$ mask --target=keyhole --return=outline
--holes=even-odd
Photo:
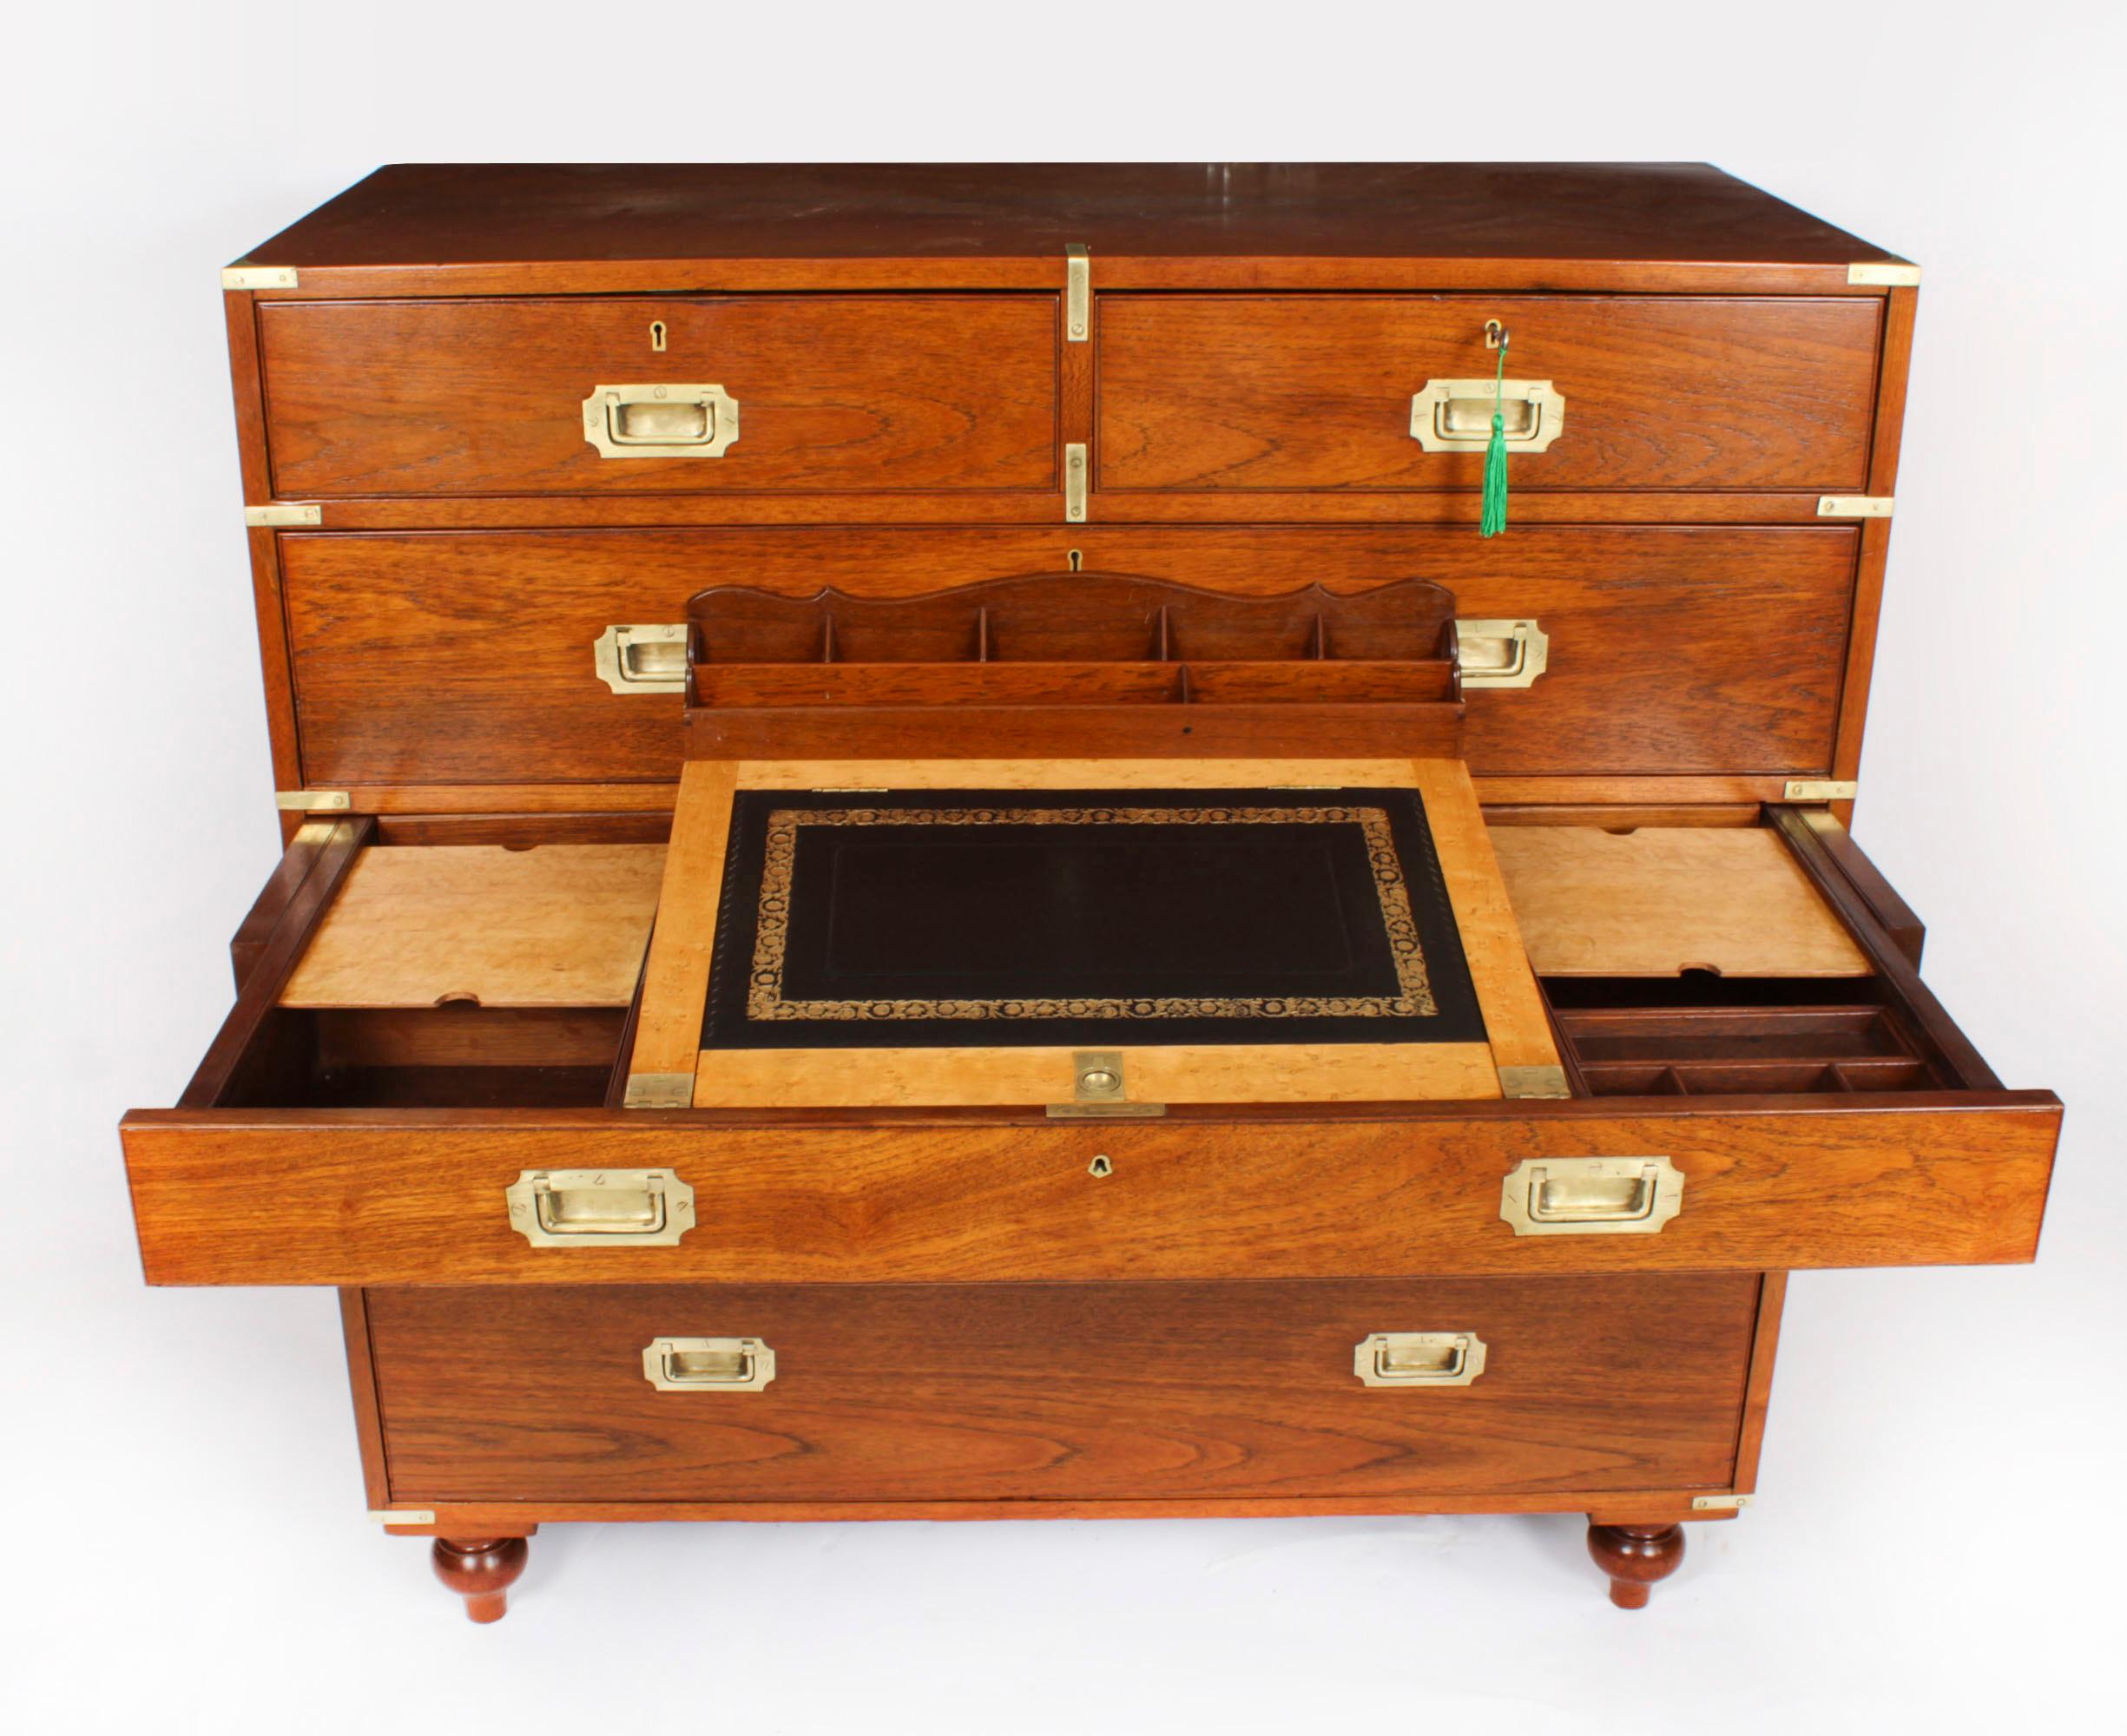
[[[1075,573],[1082,570],[1083,553],[1081,549],[1074,548],[1069,550],[1067,556],[1069,570]]]
[[[649,329],[651,345],[654,352],[663,352],[667,346],[667,324],[660,319],[650,322]]]
[[[1096,1178],[1106,1178],[1113,1173],[1113,1165],[1109,1156],[1103,1154],[1095,1155],[1089,1166],[1089,1174]]]

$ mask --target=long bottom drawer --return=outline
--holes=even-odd
[[[371,1290],[366,1310],[392,1497],[399,1502],[846,1502],[1514,1495],[1727,1486],[1735,1469],[1760,1290],[1755,1273],[1533,1279],[984,1286],[616,1286]],[[755,1340],[774,1359],[753,1352],[645,1351],[682,1338]],[[1410,1345],[1360,1346],[1381,1333],[1440,1335]],[[649,1369],[699,1384],[661,1388]]]

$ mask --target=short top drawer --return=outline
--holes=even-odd
[[[275,493],[291,497],[419,494],[1047,490],[1056,485],[1057,297],[1024,294],[536,298],[455,300],[268,303],[258,310],[267,435]],[[613,438],[595,444],[589,430],[611,415]]]
[[[1114,294],[1099,299],[1100,397],[1096,485],[1103,490],[1446,490],[1479,486],[1491,404],[1460,403],[1472,448],[1427,451],[1413,432],[1413,398],[1434,381],[1491,381],[1498,356],[1485,341],[1489,319],[1509,331],[1508,378],[1549,382],[1564,403],[1554,439],[1513,459],[1514,488],[1861,490],[1866,485],[1881,307],[1876,299]]]

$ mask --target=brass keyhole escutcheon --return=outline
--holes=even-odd
[[[1096,1155],[1088,1166],[1089,1174],[1095,1178],[1106,1178],[1113,1174],[1113,1165],[1109,1156],[1103,1154]]]
[[[667,324],[662,320],[650,321],[649,331],[651,347],[654,352],[664,352],[667,347]]]

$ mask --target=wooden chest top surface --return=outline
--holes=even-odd
[[[1099,254],[1557,259],[1849,264],[1882,251],[1705,163],[1544,164],[1211,164],[397,165],[384,167],[254,251],[257,258],[298,267],[680,258],[856,258],[1050,255],[1076,242]]]

